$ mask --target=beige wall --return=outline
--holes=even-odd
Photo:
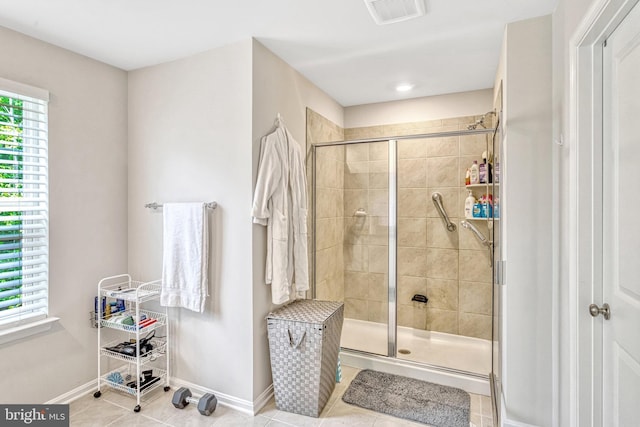
[[[1,376],[0,403],[35,403],[48,401],[95,379],[97,370],[96,330],[90,327],[88,313],[92,309],[98,281],[105,276],[127,272],[127,76],[125,72],[60,48],[0,27],[0,77],[50,91],[49,115],[50,241],[50,263],[49,314],[62,320],[48,332],[0,346]]]
[[[253,181],[254,185],[257,174],[261,137],[272,130],[276,116],[279,112],[286,126],[303,149],[305,145],[307,108],[315,110],[339,127],[343,124],[343,110],[340,105],[257,41],[252,40],[252,131],[251,140]],[[271,374],[265,317],[273,307],[271,303],[270,287],[264,283],[264,270],[266,254],[266,228],[258,225],[252,225],[252,257],[253,281],[251,291],[236,301],[230,306],[246,304],[247,298],[253,298],[253,398],[255,399],[271,385]],[[237,214],[241,219],[250,213],[251,199],[245,209]],[[332,131],[328,131],[328,136],[332,136]],[[229,264],[231,268],[235,268],[234,264]]]
[[[174,376],[236,398],[249,409],[271,384],[271,376],[265,317],[272,308],[270,288],[264,281],[266,250],[266,228],[251,223],[250,211],[257,172],[261,137],[271,131],[278,112],[297,141],[304,149],[306,107],[311,106],[342,123],[341,107],[255,40],[248,40],[183,59],[130,73],[130,138],[129,227],[130,264],[142,277],[154,277],[161,269],[161,216],[143,208],[144,203],[152,201],[216,200],[219,207],[212,213],[210,297],[203,315],[175,309],[175,347],[180,349],[174,358]],[[189,126],[175,126],[186,122]]]
[[[144,203],[152,202],[217,201],[218,208],[209,214],[210,226],[210,297],[202,314],[183,309],[172,309],[173,333],[172,376],[200,385],[249,402],[253,401],[252,280],[252,227],[249,215],[252,197],[252,43],[248,40],[175,61],[134,71],[129,73],[129,265],[131,272],[142,280],[158,278],[162,270],[162,213],[144,209]]]

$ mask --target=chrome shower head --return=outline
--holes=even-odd
[[[474,130],[479,126],[480,126],[485,129],[486,129],[486,127],[484,123],[485,119],[488,115],[496,115],[495,111],[490,111],[486,113],[472,124],[467,127],[468,130]]]
[[[484,117],[483,115],[480,119],[476,120],[476,122],[470,125],[467,126],[468,130],[475,130],[479,125],[483,127],[482,128],[486,129],[486,127],[484,124]]]

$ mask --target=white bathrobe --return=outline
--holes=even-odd
[[[252,214],[254,223],[267,226],[267,253],[265,282],[271,285],[273,304],[283,304],[293,298],[294,293],[309,290],[307,247],[307,210],[306,177],[303,150],[284,126],[278,126],[274,132],[262,138],[259,169],[254,196]]]

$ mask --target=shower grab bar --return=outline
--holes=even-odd
[[[456,225],[451,222],[446,212],[442,202],[442,195],[438,192],[434,192],[432,195],[432,200],[440,215],[441,216],[446,227],[449,232],[453,232],[456,231]]]

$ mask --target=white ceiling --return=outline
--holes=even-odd
[[[399,23],[380,26],[375,24],[362,0],[165,0],[0,0],[0,25],[68,49],[126,70],[131,70],[183,57],[245,39],[253,36],[344,106],[355,105],[489,88],[493,86],[505,24],[510,22],[551,13],[558,0],[426,0],[427,15]],[[400,81],[416,85],[410,93],[398,94],[394,88]]]

